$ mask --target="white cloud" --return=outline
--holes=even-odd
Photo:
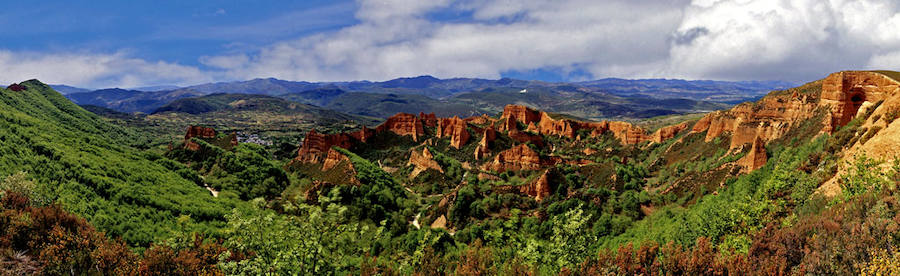
[[[900,49],[900,36],[896,31],[900,25],[900,6],[889,0],[844,1],[840,0],[732,0],[702,1],[698,0],[685,9],[685,15],[675,35],[686,34],[692,30],[703,29],[704,33],[695,37],[688,43],[673,43],[667,68],[662,74],[696,78],[813,80],[833,71],[868,68],[876,65],[896,69],[898,64],[891,65],[881,62],[880,56],[885,53]]]
[[[578,65],[601,74],[607,70],[596,64],[606,64],[619,70],[656,64],[667,56],[669,33],[674,31],[681,19],[681,1],[588,1],[578,0],[556,1],[500,1],[451,3],[444,1],[362,1],[357,16],[361,23],[332,33],[303,38],[266,47],[246,65],[232,68],[231,76],[272,76],[280,78],[311,80],[386,79],[427,74],[443,77],[499,77],[501,72],[549,67],[565,68]],[[454,9],[458,12],[472,12],[473,20],[452,23],[429,20],[427,15],[438,9]],[[647,72],[627,72],[633,74]]]
[[[124,53],[104,54],[90,54],[70,53],[50,54],[6,51],[0,50],[0,73],[0,81],[8,83],[17,82],[30,79],[38,79],[46,83],[65,84],[86,87],[131,87],[162,84],[191,84],[210,81],[214,78],[208,73],[192,67],[158,61],[153,62],[130,57]]]
[[[440,77],[474,77],[497,78],[504,72],[544,69],[591,74],[593,78],[612,77],[676,77],[696,79],[773,79],[803,81],[817,79],[832,71],[869,68],[900,70],[900,4],[893,0],[666,0],[563,0],[553,1],[531,0],[434,0],[358,0],[355,16],[359,22],[351,26],[272,44],[251,52],[230,51],[228,55],[198,57],[201,68],[170,63],[144,60],[124,53],[105,54],[79,53],[46,54],[0,51],[0,72],[11,72],[0,76],[6,82],[38,77],[45,81],[87,86],[134,86],[164,84],[187,84],[207,81],[240,80],[261,77],[316,81],[379,80],[428,74]],[[225,32],[245,30],[239,27],[221,29]]]

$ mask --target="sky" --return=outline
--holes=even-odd
[[[424,75],[446,78],[460,77],[497,78],[506,77],[552,81],[579,81],[611,77],[628,78],[680,78],[684,79],[813,81],[840,70],[877,69],[900,70],[900,1],[890,0],[463,0],[252,1],[246,0],[141,1],[96,0],[38,1],[0,0],[0,82],[10,83],[36,78],[44,82],[90,88],[195,84],[271,77],[296,81],[318,81],[383,80]]]

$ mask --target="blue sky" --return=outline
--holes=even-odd
[[[683,78],[690,79],[811,81],[834,71],[872,68],[898,70],[900,61],[900,4],[892,0],[604,0],[479,0],[232,1],[22,1],[0,0],[0,34],[7,38],[0,46],[0,82],[15,82],[32,78],[90,88],[193,84],[270,77],[300,81],[385,80],[400,77],[431,75],[442,78],[461,77],[538,79],[552,81],[577,81],[610,77],[633,78]]]
[[[200,67],[198,57],[253,50],[275,42],[321,32],[331,31],[357,23],[353,14],[357,6],[353,1],[325,1],[315,0],[293,1],[149,1],[94,0],[88,1],[8,1],[0,15],[0,25],[5,36],[17,38],[3,42],[3,48],[16,51],[61,52],[101,52],[112,53],[125,50],[148,60],[162,60]]]

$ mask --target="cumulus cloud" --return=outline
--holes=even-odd
[[[684,17],[675,33],[690,37],[690,43],[681,43],[681,39],[676,38],[669,51],[670,55],[667,68],[661,74],[696,78],[813,80],[822,77],[829,72],[850,69],[878,68],[896,69],[900,63],[891,63],[884,59],[892,57],[889,53],[900,50],[900,36],[896,31],[900,25],[900,5],[890,0],[845,1],[841,0],[822,1],[818,0],[696,0],[685,9]],[[702,35],[692,36],[695,30],[703,30]]]
[[[647,67],[666,57],[670,35],[680,23],[683,1],[614,1],[568,0],[562,1],[498,0],[494,1],[361,1],[357,17],[361,23],[333,32],[281,43],[264,48],[245,65],[230,68],[232,76],[272,76],[280,78],[310,80],[385,79],[426,74],[442,77],[499,77],[501,72],[542,68],[567,68],[578,67],[599,75],[619,70]],[[455,22],[443,22],[429,19],[431,13],[448,10],[472,14],[471,19]]]
[[[900,3],[890,0],[570,0],[548,1],[538,0],[357,0],[356,23],[350,26],[271,44],[250,52],[198,57],[199,67],[144,60],[125,54],[41,54],[0,51],[0,71],[14,73],[1,76],[7,81],[37,77],[53,82],[95,86],[133,86],[168,83],[178,84],[264,77],[312,81],[379,80],[428,74],[440,77],[471,77],[498,78],[505,72],[542,69],[593,77],[674,77],[694,79],[773,80],[806,81],[817,79],[832,71],[852,69],[900,69],[900,15]]]
[[[57,83],[88,87],[131,87],[161,84],[190,84],[210,81],[214,79],[210,74],[193,67],[158,61],[154,62],[132,57],[123,52],[110,54],[101,54],[65,53],[55,54],[5,51],[0,50],[0,82],[11,83],[35,78],[47,83]]]

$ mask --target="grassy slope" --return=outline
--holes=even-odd
[[[86,218],[99,228],[116,236],[120,236],[130,243],[143,245],[169,234],[176,226],[175,217],[187,215],[197,222],[184,226],[198,230],[209,230],[224,225],[224,215],[237,205],[236,201],[214,198],[200,186],[185,179],[175,172],[180,166],[151,155],[143,154],[126,145],[138,137],[132,130],[110,124],[69,101],[46,85],[35,80],[22,83],[29,89],[17,92],[0,88],[0,177],[24,170],[30,178],[51,190],[51,194],[65,208]]]

